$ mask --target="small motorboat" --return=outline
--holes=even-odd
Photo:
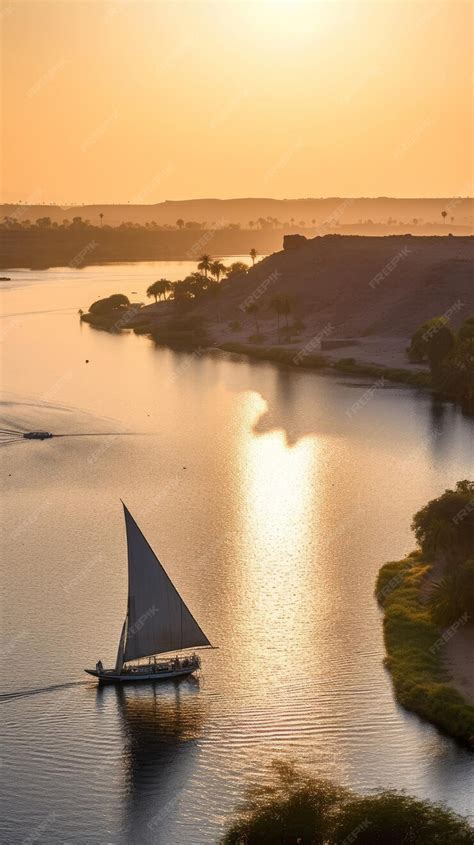
[[[123,505],[125,518],[128,554],[128,605],[119,643],[115,667],[107,670],[99,659],[94,669],[84,669],[87,673],[98,678],[99,682],[111,683],[171,680],[181,678],[191,674],[200,668],[202,659],[195,653],[196,648],[213,648],[210,642],[192,615],[160,562],[127,508]],[[192,654],[180,654],[189,649],[194,649]]]
[[[52,433],[45,431],[34,431],[30,432],[27,432],[23,434],[24,439],[45,440],[53,437]]]

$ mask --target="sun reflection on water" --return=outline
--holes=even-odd
[[[258,677],[258,664],[272,660],[276,677],[294,670],[295,665],[307,659],[314,645],[315,594],[313,580],[314,558],[317,553],[321,501],[318,481],[320,460],[325,442],[315,437],[308,437],[289,447],[282,431],[274,431],[263,435],[246,435],[240,442],[241,483],[240,518],[241,547],[245,551],[237,569],[240,573],[238,588],[247,609],[239,635],[246,659],[252,663],[252,674]],[[259,394],[248,393],[245,400],[245,414],[252,425],[267,407]]]

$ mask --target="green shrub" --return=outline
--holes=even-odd
[[[436,368],[439,364],[453,348],[455,341],[454,335],[450,327],[448,318],[443,315],[431,319],[425,322],[412,336],[410,345],[407,351],[409,359],[414,362],[429,361],[431,366]]]
[[[89,312],[97,315],[110,313],[112,310],[130,306],[130,302],[127,296],[120,294],[115,294],[108,297],[95,301],[89,308]]]
[[[427,321],[414,333],[407,351],[409,359],[414,362],[429,361],[433,387],[437,393],[460,404],[467,412],[474,412],[474,316],[466,319],[456,336],[450,328],[448,318],[444,315]]]
[[[473,831],[468,822],[443,807],[392,791],[386,791],[373,796],[357,796],[345,802],[337,813],[333,829],[334,833],[332,842],[347,843],[354,842],[358,845],[403,845],[411,842],[417,845],[445,845],[456,842],[460,845],[472,844]]]
[[[473,549],[474,527],[474,482],[464,480],[459,482],[454,490],[448,489],[439,497],[428,502],[414,517],[412,525],[418,542],[423,553],[429,560],[441,555],[453,561],[460,561],[466,559]]]
[[[385,791],[369,796],[363,796],[349,791],[326,779],[313,777],[296,768],[292,763],[273,763],[273,773],[265,778],[263,784],[249,790],[246,801],[230,825],[221,841],[222,845],[342,845],[355,842],[359,845],[406,845],[411,842],[421,845],[472,845],[474,832],[467,821],[447,808],[393,791]]]

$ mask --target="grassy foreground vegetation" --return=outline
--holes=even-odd
[[[452,842],[461,845],[473,845],[474,831],[467,821],[447,808],[393,791],[378,792],[374,795],[363,796],[345,789],[329,780],[312,777],[291,764],[276,762],[273,766],[273,773],[264,784],[249,791],[247,800],[221,840],[222,845],[314,845],[348,845],[355,842],[359,845],[405,845],[410,842],[419,845],[447,845]]]
[[[388,563],[380,570],[376,585],[376,596],[384,611],[384,637],[387,654],[386,663],[392,675],[396,695],[401,704],[436,725],[474,749],[474,709],[459,692],[448,684],[443,662],[443,647],[445,642],[456,634],[457,629],[473,618],[474,596],[474,562],[467,557],[472,551],[472,539],[474,535],[474,482],[460,481],[454,490],[449,490],[429,503],[415,515],[413,523],[420,549],[401,561]],[[431,561],[442,565],[443,576],[427,599],[423,592],[424,582],[432,567]],[[445,631],[439,626],[452,626]]]

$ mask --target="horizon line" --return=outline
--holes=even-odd
[[[259,202],[316,202],[338,200],[363,200],[376,201],[380,200],[403,201],[449,201],[453,199],[470,200],[474,199],[471,195],[454,194],[446,196],[392,196],[388,195],[368,196],[362,195],[358,196],[342,195],[316,197],[285,197],[281,198],[260,196],[228,197],[203,197],[180,199],[166,199],[148,203],[125,201],[93,201],[83,202],[75,201],[68,205],[67,208],[97,206],[125,206],[150,208],[162,205],[176,203],[223,202],[242,202],[246,201]],[[66,205],[65,201],[52,200],[31,202],[28,198],[17,200],[18,201],[0,199],[0,206],[11,206],[26,205],[30,207],[39,206],[50,206],[62,208]]]

